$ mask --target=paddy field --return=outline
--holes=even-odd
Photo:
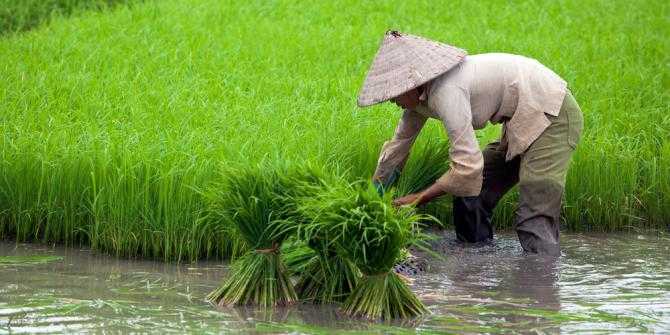
[[[401,112],[388,103],[362,110],[355,103],[359,87],[384,32],[390,28],[425,36],[461,47],[471,54],[491,52],[517,53],[536,58],[567,80],[585,115],[585,129],[569,173],[563,215],[565,231],[622,231],[667,230],[670,223],[670,34],[670,5],[663,1],[451,1],[440,4],[430,1],[348,1],[326,2],[177,0],[104,2],[60,1],[59,10],[20,8],[22,17],[5,14],[14,2],[5,0],[0,50],[0,238],[88,246],[117,255],[176,260],[228,257],[233,243],[212,212],[206,196],[231,171],[253,166],[317,166],[352,181],[371,178],[382,142],[390,138]],[[412,175],[442,173],[449,163],[439,149],[448,146],[442,125],[431,120],[418,139],[406,173]],[[496,211],[496,225],[501,229],[512,227],[516,194],[512,191]],[[499,129],[493,126],[478,132],[481,146],[499,136]],[[448,198],[431,208],[449,226]],[[26,7],[50,3],[25,1]]]

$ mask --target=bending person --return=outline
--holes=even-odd
[[[504,194],[518,182],[520,194],[515,226],[522,248],[528,252],[559,255],[559,220],[566,175],[572,154],[579,140],[583,125],[582,113],[563,79],[536,60],[516,55],[498,53],[471,55],[460,49],[416,36],[390,31],[386,35],[368,73],[358,98],[358,105],[363,107],[390,100],[404,110],[392,140],[384,143],[373,179],[380,189],[389,188],[402,170],[412,145],[428,118],[439,119],[443,124],[450,142],[450,169],[425,190],[396,199],[394,205],[423,204],[445,194],[452,194],[454,222],[458,240],[478,242],[493,238],[491,218],[493,210]],[[484,128],[488,122],[503,124],[500,140],[489,144],[481,151],[474,130]]]

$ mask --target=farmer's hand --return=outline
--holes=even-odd
[[[441,187],[436,183],[435,183],[423,191],[407,195],[403,197],[398,198],[393,201],[393,205],[397,207],[401,206],[412,205],[421,205],[429,202],[436,198],[445,194]]]
[[[421,193],[414,193],[398,198],[397,198],[393,201],[393,205],[397,207],[411,205],[416,205],[420,204],[421,197]]]

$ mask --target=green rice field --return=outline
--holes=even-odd
[[[352,182],[371,178],[382,143],[391,136],[401,112],[391,103],[367,109],[356,108],[356,95],[385,30],[393,28],[463,47],[470,53],[507,52],[534,57],[565,78],[585,114],[585,130],[568,175],[563,221],[566,231],[621,231],[668,230],[670,219],[670,6],[667,1],[576,0],[507,2],[497,1],[344,1],[322,2],[269,1],[147,0],[57,13],[31,24],[16,23],[0,37],[0,239],[84,245],[120,256],[181,260],[228,257],[236,243],[214,214],[209,196],[229,173],[261,165],[267,168],[315,166]],[[430,120],[420,137],[406,169],[406,176],[440,175],[446,168],[446,135],[438,122]],[[512,191],[498,207],[495,219],[499,229],[511,228],[516,196]],[[448,227],[450,206],[448,198],[429,208]],[[499,135],[499,128],[492,126],[477,133],[482,147]]]

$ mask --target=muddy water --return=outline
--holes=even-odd
[[[239,308],[216,309],[204,301],[204,296],[216,286],[226,273],[226,266],[216,263],[176,265],[150,261],[121,260],[86,250],[0,242],[0,333],[128,332],[263,333],[425,333],[446,332],[469,333],[606,333],[670,333],[670,238],[666,236],[614,235],[564,235],[562,239],[564,256],[557,260],[549,260],[522,254],[515,236],[502,234],[492,245],[466,246],[454,243],[448,234],[434,249],[445,255],[444,260],[432,261],[428,271],[416,276],[412,287],[433,313],[419,320],[381,324],[354,320],[341,316],[333,306],[299,306],[271,311]]]

